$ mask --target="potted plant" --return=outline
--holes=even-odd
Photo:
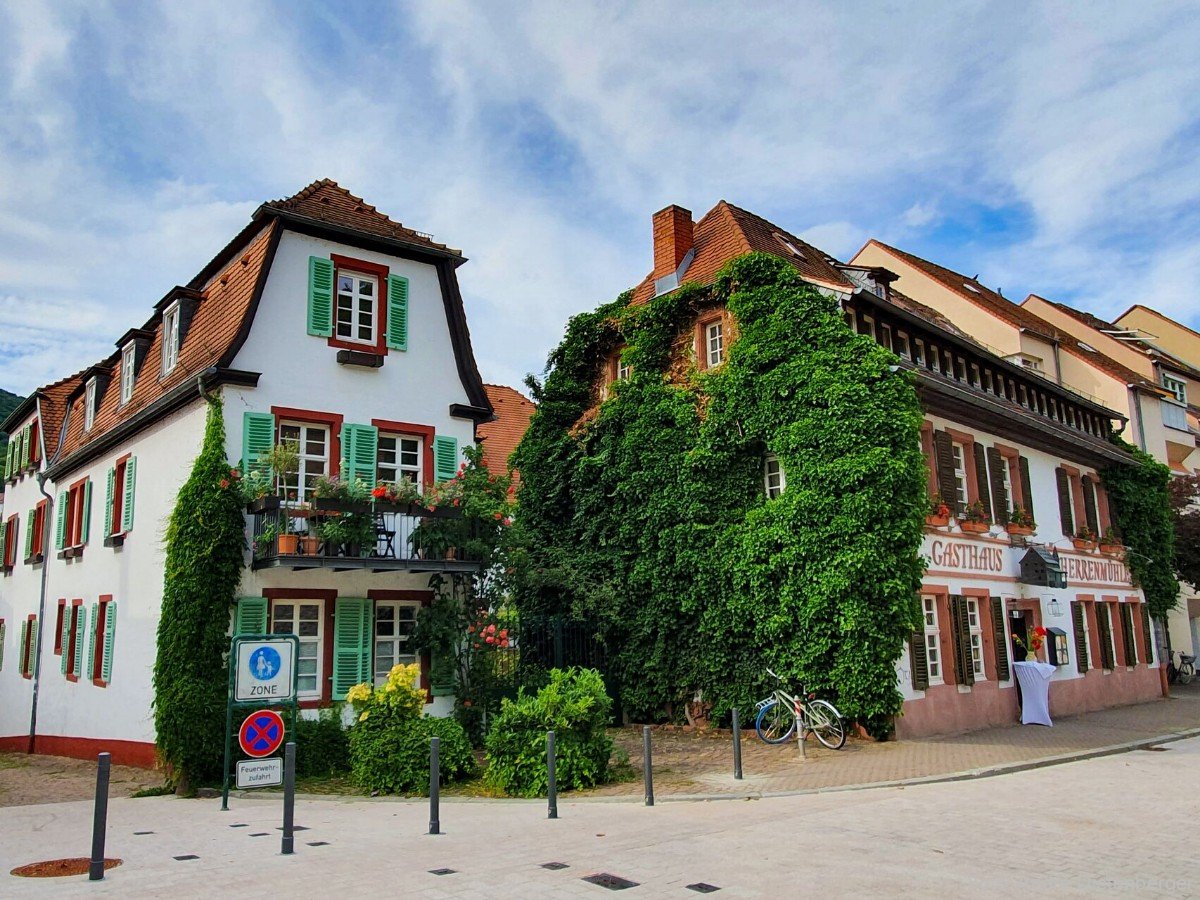
[[[1014,536],[1019,535],[1027,536],[1032,534],[1036,527],[1036,523],[1030,513],[1022,505],[1017,505],[1010,511],[1008,523],[1006,527],[1009,534]]]
[[[325,542],[327,555],[343,555],[349,557],[367,556],[375,545],[375,531],[373,517],[367,514],[349,512],[325,517],[318,528],[319,537]]]
[[[1072,539],[1074,547],[1079,550],[1093,550],[1096,546],[1096,536],[1090,527],[1085,525],[1077,530]]]
[[[301,555],[312,556],[318,555],[320,544],[320,537],[312,532],[311,526],[307,526],[302,533],[298,534],[298,551]]]
[[[278,551],[279,555],[296,555],[299,551],[299,543],[300,539],[299,534],[292,530],[288,526],[280,527],[277,541]]]
[[[951,514],[951,510],[949,506],[943,499],[941,493],[936,493],[930,499],[929,509],[926,516],[926,524],[935,527],[944,527],[949,525]]]
[[[256,558],[261,559],[269,556],[274,548],[276,539],[279,535],[279,529],[276,521],[267,521],[254,539],[254,552]]]
[[[1115,555],[1121,553],[1124,549],[1121,537],[1118,531],[1115,527],[1110,527],[1104,531],[1099,541],[1099,548],[1101,552],[1108,554]]]
[[[990,519],[982,501],[976,501],[967,505],[963,510],[960,522],[960,526],[963,532],[978,534],[985,533],[990,530]]]

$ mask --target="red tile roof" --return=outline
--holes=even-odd
[[[492,469],[509,469],[509,459],[525,433],[536,410],[536,404],[514,389],[506,386],[485,384],[485,390],[495,412],[496,420],[480,424],[477,429],[484,451],[484,462]],[[513,471],[513,487],[519,482],[519,473]]]

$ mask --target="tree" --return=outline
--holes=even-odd
[[[1172,513],[1175,530],[1175,569],[1180,579],[1200,588],[1200,476],[1190,475],[1173,477],[1169,485]]]

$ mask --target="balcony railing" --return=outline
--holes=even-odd
[[[1164,398],[1161,401],[1163,425],[1169,428],[1185,431],[1189,431],[1186,406]]]
[[[315,499],[311,504],[284,504],[276,497],[264,497],[250,507],[252,568],[279,567],[349,570],[472,571],[480,567],[479,554],[472,550],[474,528],[457,510],[430,510],[416,506]]]

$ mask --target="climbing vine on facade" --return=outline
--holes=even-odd
[[[891,352],[847,328],[837,303],[803,282],[792,267],[772,256],[757,253],[731,262],[711,287],[687,285],[638,307],[627,296],[570,321],[564,341],[551,355],[537,415],[514,457],[522,476],[518,518],[528,539],[528,560],[518,573],[515,594],[522,609],[583,615],[602,624],[625,706],[635,717],[652,718],[698,697],[719,717],[735,704],[745,710],[768,689],[766,666],[829,697],[875,733],[884,734],[901,705],[894,664],[919,619],[916,599],[923,567],[919,554],[926,501],[926,470],[918,439],[922,415],[914,387]],[[698,315],[725,307],[737,332],[722,366],[700,372],[691,358],[691,334]],[[764,494],[763,469],[766,453],[776,454],[786,474],[786,491],[772,500]],[[618,351],[631,376],[610,385],[603,403],[595,394],[602,367]]]

